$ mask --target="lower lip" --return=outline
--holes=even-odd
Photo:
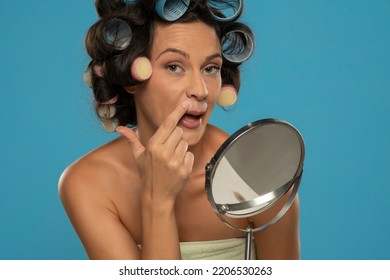
[[[202,117],[196,118],[194,118],[185,116],[181,118],[179,122],[180,125],[185,128],[192,129],[198,128],[202,123]]]

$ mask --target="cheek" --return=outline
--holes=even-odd
[[[206,85],[208,92],[208,98],[214,101],[217,100],[219,95],[220,95],[222,84],[221,79],[216,79],[218,80],[206,81]]]
[[[168,114],[170,114],[177,104],[180,97],[178,86],[177,84],[167,81],[167,79],[162,79],[161,76],[155,75],[154,79],[150,79],[144,84],[142,93],[140,98],[143,105],[145,107],[149,114],[153,116],[157,123],[165,119]]]
[[[143,93],[147,98],[151,100],[160,101],[161,99],[165,99],[167,98],[168,86],[164,81],[163,79],[159,79],[157,75],[154,75],[144,84]]]
[[[163,72],[156,70],[158,71],[154,71],[152,76],[148,82],[148,90],[153,94],[165,99],[167,98],[169,99],[173,99],[179,94],[183,91],[183,86],[181,82],[176,79],[173,79],[168,76]]]

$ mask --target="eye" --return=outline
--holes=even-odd
[[[220,69],[220,67],[216,65],[211,65],[213,66],[208,66],[204,68],[204,72],[208,74],[214,74],[219,73]]]
[[[183,71],[182,67],[176,64],[170,64],[166,66],[166,69],[170,72],[175,73],[179,73]]]

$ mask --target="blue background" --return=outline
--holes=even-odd
[[[389,129],[390,111],[390,0],[247,0],[243,20],[253,28],[257,39],[256,51],[252,59],[242,67],[243,79],[239,102],[235,110],[227,112],[217,108],[211,122],[231,133],[251,121],[271,117],[287,120],[299,129],[305,138],[307,152],[304,175],[300,190],[302,259],[390,259],[390,224],[389,213],[390,133]],[[51,1],[0,0],[0,118],[1,122],[0,159],[0,259],[85,259],[86,255],[63,209],[57,194],[57,181],[63,169],[80,156],[116,136],[103,131],[92,111],[90,89],[82,82],[82,74],[89,61],[83,46],[85,31],[97,19],[92,0]]]

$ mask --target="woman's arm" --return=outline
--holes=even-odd
[[[186,113],[189,108],[190,104],[187,102],[177,106],[173,111],[164,121],[145,146],[139,141],[136,135],[132,130],[125,127],[119,127],[117,131],[126,137],[134,156],[139,173],[142,187],[142,242],[141,259],[180,259],[181,257],[178,232],[174,208],[176,198],[190,176],[193,167],[194,157],[192,153],[188,152],[188,145],[182,138],[183,131],[177,125],[182,116]]]
[[[59,193],[61,200],[69,218],[81,241],[87,254],[90,259],[140,259],[140,251],[133,237],[120,220],[119,215],[116,208],[111,200],[107,191],[111,186],[107,184],[114,183],[110,178],[100,176],[99,166],[90,162],[79,162],[67,168],[62,175],[59,182]]]
[[[276,223],[268,228],[254,234],[254,235],[256,245],[257,257],[259,259],[280,260],[285,259],[285,260],[300,259],[300,245],[299,222],[299,198],[296,196],[291,206],[284,216]],[[289,191],[281,200],[269,209],[258,215],[249,219],[254,224],[254,228],[261,226],[272,219],[279,211],[286,201],[290,193]]]
[[[184,113],[188,110],[189,104],[180,105],[170,114],[150,140],[146,148],[141,144],[134,132],[127,128],[121,126],[117,131],[126,137],[136,162],[142,191],[140,197],[134,198],[140,200],[141,215],[135,223],[142,228],[142,249],[139,248],[133,237],[120,220],[119,215],[108,190],[116,183],[115,172],[111,175],[107,167],[97,162],[80,162],[68,168],[61,177],[59,185],[59,193],[65,209],[90,259],[181,259],[178,232],[174,208],[175,201],[178,194],[184,186],[191,173],[194,158],[192,153],[187,152],[188,145],[182,139],[182,129],[176,125]]]

